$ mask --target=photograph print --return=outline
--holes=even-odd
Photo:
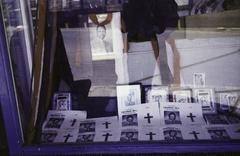
[[[190,103],[191,101],[191,90],[176,90],[172,92],[173,100],[173,102],[182,103]]]
[[[198,87],[205,87],[205,73],[194,73],[193,76],[193,84],[195,88]]]
[[[57,132],[55,131],[45,131],[47,132],[43,132],[41,135],[41,142],[44,143],[53,143],[57,135]]]
[[[224,128],[220,129],[221,128],[218,128],[214,129],[209,129],[208,132],[210,135],[212,139],[212,140],[216,140],[218,141],[221,140],[219,141],[225,140],[229,140],[230,138],[230,137],[227,132]]]
[[[49,118],[49,119],[46,124],[45,127],[46,128],[53,128],[60,129],[61,126],[64,120],[64,118]]]
[[[123,115],[122,118],[122,125],[123,127],[128,126],[138,126],[138,123],[137,114],[131,114],[129,115]]]
[[[90,18],[89,17],[89,22],[90,22],[89,26],[90,38],[90,42],[92,54],[93,58],[98,55],[104,55],[113,54],[113,45],[112,30],[111,21],[109,24],[103,25],[97,25],[92,22]],[[103,21],[110,15],[106,14],[96,14],[96,18],[97,18],[99,23],[101,23],[101,21]]]
[[[94,121],[92,122],[81,122],[80,125],[79,129],[79,133],[94,132],[95,132],[95,125],[96,125]]]
[[[154,102],[158,102],[159,105],[162,102],[169,102],[169,96],[168,98],[169,91],[168,87],[160,87],[155,86],[151,87],[146,87],[145,90],[145,102],[148,103]]]
[[[165,124],[169,125],[170,124],[182,124],[181,120],[180,119],[180,112],[178,111],[164,111],[164,116]]]
[[[76,142],[79,143],[89,143],[94,141],[95,134],[80,134],[78,137]]]
[[[165,128],[163,134],[164,132],[164,139],[167,141],[179,141],[183,140],[182,134],[180,129],[176,128]]]
[[[138,141],[138,131],[134,130],[125,130],[121,132],[121,134],[120,141],[125,142],[131,142]]]

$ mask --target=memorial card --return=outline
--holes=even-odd
[[[197,126],[182,126],[181,131],[182,129],[182,133],[184,140],[197,140],[195,141],[200,140],[211,140],[211,139],[205,127]]]
[[[44,123],[43,124],[43,131],[44,129],[51,130],[57,130],[68,127],[72,127],[77,126],[74,124],[78,121],[76,120],[81,120],[86,119],[87,114],[86,111],[58,111],[50,110],[48,113],[47,117]]]
[[[217,141],[222,141],[229,140],[231,139],[226,129],[225,128],[220,126],[221,127],[206,127],[209,134],[212,140]]]
[[[71,93],[55,93],[53,97],[53,110],[63,111],[70,110],[71,110],[72,105],[71,102]]]
[[[207,122],[208,125],[224,125],[228,124],[228,122],[226,116],[218,114],[205,114],[204,117]]]
[[[130,85],[126,86],[117,86],[117,95],[118,109],[118,113],[119,117],[121,115],[121,111],[124,110],[130,106],[138,105],[141,104],[141,94],[140,85]]]
[[[96,131],[95,135],[94,142],[115,142],[120,141],[120,126],[117,115],[113,117],[109,117],[97,118],[95,119],[96,123]]]
[[[56,137],[54,141],[56,143],[72,143],[76,142],[78,135],[78,130],[77,128],[71,129],[72,128],[68,129],[67,129],[59,131],[57,136]]]
[[[194,94],[195,102],[197,102],[201,104],[202,106],[203,113],[215,113],[216,111],[214,96],[213,89],[194,89]]]
[[[191,90],[174,90],[173,92],[172,90],[173,102],[184,103],[191,103],[191,99],[192,95],[191,94]]]
[[[195,88],[204,87],[205,87],[205,73],[194,73],[193,76],[193,85]]]
[[[166,86],[154,86],[150,87],[146,87],[145,90],[145,102],[147,103],[158,102],[159,105],[161,101],[162,102],[169,102],[169,88]]]
[[[164,103],[160,106],[160,110],[161,122],[163,125],[177,125],[181,124],[186,125],[200,125],[205,124],[202,114],[201,105],[200,105],[197,103],[175,103],[167,102],[169,103]]]

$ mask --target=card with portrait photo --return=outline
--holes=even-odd
[[[229,140],[231,139],[227,131],[224,127],[207,127],[207,130],[212,140],[216,141],[220,141]]]
[[[135,142],[139,140],[138,137],[139,134],[137,129],[125,129],[121,131],[120,141],[123,142]]]
[[[45,130],[47,131],[43,131],[41,134],[41,143],[53,143],[56,137],[58,132],[54,130]]]
[[[83,134],[78,134],[78,136],[76,142],[77,143],[92,143],[94,141],[95,133],[81,133]]]
[[[164,140],[167,141],[175,142],[178,141],[183,141],[183,138],[182,133],[180,128],[176,127],[165,127],[164,129],[163,127]]]

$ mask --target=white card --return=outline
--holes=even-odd
[[[173,92],[172,90],[173,102],[184,103],[190,103],[191,101],[191,96],[192,98],[191,94],[191,90],[174,90]]]
[[[146,101],[144,102],[149,103],[158,102],[159,105],[162,102],[169,102],[169,98],[168,96],[169,92],[169,88],[166,86],[153,86],[151,87],[145,88],[145,95],[146,95],[145,97]]]
[[[213,89],[195,89],[193,90],[194,94],[195,102],[197,102],[201,104],[202,106],[203,113],[214,113],[216,112],[214,96]]]
[[[119,117],[120,115],[121,110],[123,110],[130,106],[132,106],[136,105],[141,104],[141,94],[140,85],[130,85],[126,86],[117,86],[117,95],[118,109]]]
[[[229,133],[226,129],[225,126],[207,126],[206,128],[209,136],[211,137],[211,140],[218,141],[222,141],[229,140],[231,139]]]
[[[76,126],[76,124],[73,124],[77,122],[76,119],[79,120],[87,119],[86,118],[87,114],[86,111],[51,111],[53,110],[49,111],[46,119],[43,125],[43,130],[58,130],[63,128],[72,127]]]
[[[142,104],[138,106],[138,119],[139,127],[142,128],[151,127],[155,127],[159,128],[160,126],[160,116],[158,103],[145,103],[147,104]]]
[[[167,103],[163,103],[160,105],[160,109],[161,123],[163,125],[182,125],[180,124],[187,125],[200,125],[205,124],[202,114],[201,106],[197,103],[173,103],[169,102]]]
[[[115,117],[109,117],[97,118],[95,119],[96,123],[96,131],[95,135],[94,142],[113,142],[120,141],[120,128],[119,121],[117,116],[113,116]]]
[[[195,88],[201,87],[205,87],[205,73],[194,73],[193,76],[193,84]]]
[[[183,126],[181,127],[182,133],[184,140],[209,140],[211,139],[205,127],[203,128],[200,126]]]
[[[56,143],[72,143],[76,142],[78,135],[78,130],[76,127],[75,129],[71,129],[59,131],[57,137],[56,135],[56,139],[53,141]]]
[[[102,131],[100,132],[96,132],[94,140],[94,142],[116,142],[120,141],[120,129],[118,128],[115,129]]]

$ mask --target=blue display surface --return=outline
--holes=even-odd
[[[5,31],[2,16],[0,18],[0,85],[0,98],[1,108],[3,115],[7,138],[10,155],[53,155],[60,154],[58,155],[87,154],[111,154],[115,153],[126,154],[151,153],[183,153],[202,152],[206,153],[213,152],[240,152],[240,145],[239,141],[223,142],[209,142],[205,141],[199,142],[187,142],[175,143],[163,142],[159,142],[123,143],[111,143],[77,144],[38,144],[28,145],[24,144],[24,140],[22,136],[22,128],[20,122],[20,114],[18,110],[14,86],[12,73],[6,40]]]

